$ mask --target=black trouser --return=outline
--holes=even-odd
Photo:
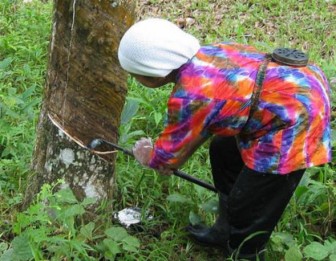
[[[258,252],[263,249],[289,201],[293,194],[305,170],[299,170],[286,175],[277,175],[257,172],[246,167],[242,160],[234,137],[215,137],[210,144],[210,158],[215,186],[218,190],[228,196],[228,214],[230,229],[229,246],[234,249],[238,248],[246,238],[254,234],[251,239],[246,241],[241,247],[241,253],[252,254]],[[260,234],[255,232],[263,232]]]

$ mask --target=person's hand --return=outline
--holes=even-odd
[[[136,142],[132,150],[134,156],[138,162],[144,166],[148,166],[149,164],[151,154],[153,147],[153,146],[151,138],[146,138],[144,137],[142,138]],[[169,176],[173,174],[173,171],[170,169],[162,167],[161,167],[157,169],[156,170],[160,173],[158,174]]]
[[[151,138],[146,138],[144,137],[142,138],[136,142],[132,150],[134,156],[136,160],[142,164],[142,165],[147,166],[149,165],[149,162],[153,146]]]

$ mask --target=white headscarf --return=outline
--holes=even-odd
[[[173,70],[178,68],[185,63],[196,54],[200,47],[199,41],[196,38],[180,29],[178,26],[166,20],[157,18],[151,18],[139,22],[133,25],[125,34],[121,40],[118,52],[119,61],[124,70],[138,75],[156,77],[165,77]]]

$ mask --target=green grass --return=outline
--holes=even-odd
[[[19,212],[15,207],[21,202],[29,171],[35,136],[35,129],[42,97],[48,55],[47,50],[51,29],[51,3],[45,4],[38,0],[26,5],[17,0],[1,0],[0,5],[0,202],[0,260],[7,260],[12,250],[16,250],[27,260],[51,259],[58,260],[66,256],[70,259],[93,260],[119,252],[117,260],[221,260],[222,252],[196,245],[188,239],[183,229],[191,221],[201,219],[210,225],[216,217],[211,210],[216,201],[213,193],[175,177],[161,177],[151,170],[140,167],[134,160],[119,154],[116,171],[117,185],[113,202],[114,209],[119,210],[131,206],[138,206],[153,215],[154,219],[145,221],[140,229],[127,231],[132,237],[128,237],[112,219],[112,213],[107,212],[109,201],[97,210],[101,215],[92,223],[85,223],[82,208],[86,204],[72,200],[68,190],[55,195],[49,186],[45,187],[34,204],[25,212]],[[307,51],[311,59],[321,66],[330,81],[333,91],[333,111],[332,126],[336,129],[335,97],[336,83],[336,56],[335,52],[336,34],[336,1],[277,1],[189,0],[173,1],[155,0],[143,7],[144,17],[159,14],[174,21],[182,17],[192,17],[195,23],[185,29],[196,35],[203,43],[230,40],[254,45],[267,52],[279,46],[293,47]],[[309,169],[272,236],[268,249],[269,260],[336,260],[336,211],[335,164],[323,167]],[[123,146],[130,147],[137,138],[144,135],[155,138],[162,129],[170,87],[154,90],[141,87],[131,77],[128,83],[129,87],[128,110],[130,116],[125,118],[125,123],[121,129],[121,141]],[[187,173],[212,183],[206,143],[193,156],[182,169]],[[42,203],[46,198],[51,201],[60,215],[51,223]],[[28,237],[41,238],[33,247],[26,244]],[[124,235],[123,241],[114,237],[115,233]],[[73,220],[81,220],[77,226]],[[335,153],[335,137],[333,143]]]

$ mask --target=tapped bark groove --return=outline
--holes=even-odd
[[[51,183],[61,178],[65,180],[64,186],[71,188],[79,200],[88,197],[94,197],[99,201],[112,198],[115,153],[98,156],[83,148],[71,140],[50,121],[49,114],[58,122],[67,133],[84,145],[88,145],[92,139],[99,137],[117,143],[120,118],[127,91],[126,80],[126,74],[119,65],[117,51],[120,40],[125,31],[133,24],[135,17],[135,0],[55,0],[52,33],[49,50],[49,58],[47,76],[44,98],[37,128],[37,137],[32,166],[35,173],[29,180],[25,198],[24,207],[28,206],[44,183]]]

